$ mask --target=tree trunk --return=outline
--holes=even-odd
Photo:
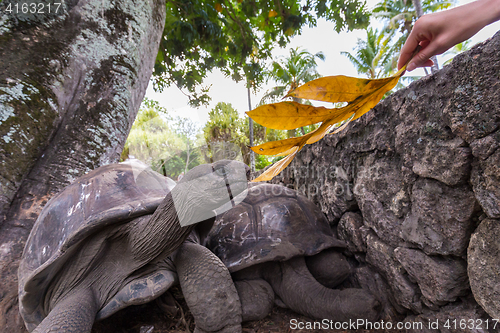
[[[25,330],[17,308],[17,267],[26,239],[37,216],[50,197],[79,176],[102,165],[117,162],[148,85],[164,23],[165,3],[158,0],[73,0],[64,2],[56,13],[44,15],[9,14],[0,19],[0,118],[0,257],[0,332],[20,332]],[[1,9],[4,13],[5,1]]]
[[[254,143],[254,133],[253,129],[254,129],[253,123],[253,119],[249,117],[249,145],[252,147]],[[252,172],[256,171],[255,170],[255,153],[251,150],[249,150],[250,156],[250,167]],[[249,111],[253,110],[252,109],[251,102],[251,97],[250,88],[248,85],[247,89],[248,95],[248,99]]]
[[[185,169],[184,173],[185,175],[188,171],[189,164],[190,160],[190,147],[189,138],[187,142],[186,158]]]

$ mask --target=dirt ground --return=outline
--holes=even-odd
[[[148,304],[139,306],[132,306],[117,313],[111,317],[100,322],[95,323],[92,333],[107,333],[111,332],[122,333],[190,333],[194,332],[194,320],[188,309],[188,308],[178,287],[171,290],[181,309],[175,316],[167,315],[155,301]],[[299,322],[314,322],[314,320],[300,315],[290,310],[274,307],[273,311],[265,318],[258,321],[248,322],[243,324],[243,333],[355,333],[367,333],[372,331],[366,330],[305,329],[291,329],[290,320],[295,319]]]

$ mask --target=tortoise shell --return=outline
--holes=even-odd
[[[19,269],[19,285],[20,311],[29,329],[33,329],[46,316],[41,304],[49,285],[65,262],[69,260],[77,247],[94,234],[109,226],[121,224],[142,216],[153,213],[175,184],[172,180],[153,171],[140,161],[134,160],[129,162],[104,166],[92,171],[76,180],[62,191],[49,200],[36,221],[25,246]],[[167,268],[164,272],[152,272],[133,281],[105,306],[105,311],[98,314],[98,319],[106,317],[126,306],[149,301],[152,291],[139,288],[152,278],[157,283],[163,284],[160,289],[169,288],[164,284],[171,284],[176,277],[169,273]]]
[[[310,256],[332,247],[345,248],[346,244],[334,236],[329,224],[321,210],[310,200],[285,186],[261,183],[249,188],[246,198],[239,204],[217,218],[207,238],[207,246],[218,256],[231,272],[237,271],[256,264],[271,261],[284,261],[299,255]]]

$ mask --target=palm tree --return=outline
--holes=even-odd
[[[354,55],[349,52],[341,52],[341,54],[345,55],[357,69],[358,73],[365,74],[371,79],[378,78],[384,74],[389,74],[392,70],[394,66],[393,63],[393,59],[389,44],[390,38],[384,38],[384,34],[370,28],[367,31],[367,39],[365,40],[358,39]]]
[[[325,55],[321,52],[312,54],[306,50],[297,48],[292,48],[290,51],[290,55],[272,63],[272,69],[266,73],[266,76],[273,79],[278,85],[270,89],[262,98],[259,104],[261,105],[270,102],[275,101],[280,97],[284,96],[286,92],[290,91],[307,82],[320,77],[320,74],[316,71],[317,64],[316,59],[325,60]],[[289,136],[291,137],[295,136],[295,130],[289,131]],[[293,98],[294,101],[301,102],[301,100],[297,98]],[[305,134],[304,128],[301,128],[303,134]]]
[[[362,74],[366,74],[369,79],[374,79],[391,74],[396,69],[397,59],[392,52],[392,48],[389,44],[390,38],[377,31],[370,28],[367,31],[367,39],[365,40],[358,39],[354,55],[349,52],[340,52],[347,57],[356,68],[358,73]],[[412,77],[406,76],[401,79],[393,90],[398,90],[406,86],[400,81],[405,81],[409,83],[419,78],[418,76]],[[385,96],[389,96],[388,92]]]
[[[264,104],[269,99],[275,100],[282,96],[287,92],[294,89],[302,84],[317,78],[320,76],[316,69],[317,65],[316,59],[325,60],[325,55],[321,52],[313,54],[305,50],[297,48],[291,48],[289,57],[283,58],[272,63],[272,69],[266,73],[266,76],[273,79],[276,83],[281,84],[270,89],[261,100],[260,104]]]
[[[376,5],[373,10],[374,16],[382,19],[386,21],[386,24],[382,33],[387,35],[391,40],[395,40],[391,49],[391,53],[395,56],[398,55],[408,36],[416,20],[423,14],[429,13],[448,8],[455,4],[455,0],[425,0],[422,2],[419,0],[383,0]],[[434,59],[435,64],[437,64],[436,60]]]

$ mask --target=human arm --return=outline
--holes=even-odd
[[[429,58],[434,55],[441,54],[453,46],[468,39],[474,35],[485,26],[494,22],[500,19],[500,0],[477,0],[477,1],[445,11],[426,15],[417,20],[410,34],[401,51],[398,63],[398,70],[408,62],[416,48],[419,44],[422,48],[414,57],[408,66],[408,72],[418,67],[433,65]]]

